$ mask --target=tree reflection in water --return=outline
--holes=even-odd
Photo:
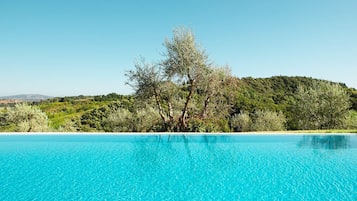
[[[175,156],[177,153],[177,144],[183,144],[186,154],[188,161],[190,162],[194,159],[191,151],[190,144],[198,143],[204,145],[205,149],[210,153],[215,153],[217,146],[214,145],[218,144],[216,143],[229,141],[226,136],[222,135],[221,136],[217,135],[162,135],[149,135],[147,136],[140,136],[134,140],[134,149],[133,156],[138,166],[145,166],[148,162],[152,163],[151,166],[158,165],[163,162],[160,156],[159,157],[160,151],[164,150],[167,154],[171,153],[170,157],[171,156]]]
[[[301,147],[311,147],[315,149],[344,149],[349,147],[350,142],[350,138],[349,136],[341,135],[326,135],[328,136],[321,135],[317,136],[317,135],[307,135],[302,137],[304,138],[300,141],[298,145]]]

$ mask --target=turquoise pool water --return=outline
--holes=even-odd
[[[148,136],[118,136],[117,135],[49,136],[0,136],[0,200],[339,200],[357,200],[357,135],[337,136],[312,136],[306,135],[284,136],[280,135],[262,136],[203,135],[191,136],[176,135]]]

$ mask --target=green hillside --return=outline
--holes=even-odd
[[[269,78],[243,78],[237,82],[240,83],[237,91],[236,92],[236,97],[234,111],[238,113],[243,110],[244,111],[253,112],[258,109],[261,109],[277,111],[282,111],[287,118],[287,129],[300,129],[293,125],[293,121],[296,116],[296,111],[294,111],[294,106],[296,102],[296,94],[299,87],[310,88],[317,82],[326,82],[340,85],[346,92],[350,98],[350,105],[351,115],[355,115],[357,108],[357,90],[353,88],[348,88],[344,83],[336,83],[312,78],[306,77],[301,77],[276,76]]]
[[[325,83],[326,81],[303,77],[276,76],[269,78],[251,78],[251,77],[239,79],[235,77],[231,77],[221,90],[223,95],[221,100],[228,109],[227,114],[221,116],[217,114],[213,117],[204,119],[197,117],[193,117],[189,122],[189,131],[212,132],[246,131],[259,130],[291,130],[300,129],[296,120],[297,114],[295,107],[297,100],[296,95],[299,87],[308,88],[312,87],[318,83]],[[158,110],[155,106],[155,101],[145,101],[134,95],[129,96],[113,94],[98,96],[86,96],[64,97],[54,98],[39,102],[31,103],[36,106],[47,115],[49,124],[49,131],[113,132],[132,131],[170,131],[161,123]],[[356,89],[346,87],[344,84],[338,84],[347,93],[350,98],[349,113],[345,123],[338,129],[357,129],[357,93]],[[275,118],[273,121],[278,122],[282,122],[282,127],[277,128],[266,126],[255,127],[251,125],[244,130],[244,118],[249,118],[246,122],[253,121],[260,122],[255,119],[258,114],[266,114],[268,110]],[[13,106],[2,105],[0,116],[0,131],[17,131],[14,125],[6,122],[6,114]],[[333,84],[337,84],[332,82],[327,82]]]

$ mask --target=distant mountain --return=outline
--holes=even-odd
[[[14,100],[22,102],[22,101],[31,102],[37,102],[42,100],[46,100],[53,97],[37,94],[20,94],[22,95],[18,95],[8,96],[0,97],[0,100]]]

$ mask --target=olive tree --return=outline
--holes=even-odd
[[[241,113],[237,114],[234,115],[231,119],[231,128],[235,131],[241,132],[250,131],[279,131],[286,130],[285,123],[286,125],[286,119],[285,115],[281,112],[276,112],[268,110],[256,110],[255,112],[250,114],[246,112],[242,111]]]
[[[251,128],[251,130],[256,131],[279,131],[286,130],[285,126],[286,122],[286,118],[284,114],[281,112],[277,112],[266,110],[257,110],[253,115],[253,122]]]
[[[139,62],[135,62],[135,70],[130,70],[126,75],[129,79],[128,84],[134,88],[136,97],[139,101],[148,102],[153,101],[157,108],[161,119],[163,123],[167,127],[172,127],[174,119],[173,104],[173,92],[176,90],[174,84],[165,79],[157,64],[147,64],[143,59]]]
[[[27,103],[19,103],[21,104],[16,104],[15,107],[11,108],[8,109],[6,117],[6,121],[9,123],[12,123],[16,125],[16,131],[23,132],[42,132],[47,131],[49,130],[48,123],[48,119],[47,115],[38,108],[38,107],[26,104]]]
[[[198,83],[197,90],[199,100],[197,101],[200,103],[198,112],[201,119],[203,119],[214,116],[220,118],[225,118],[229,117],[230,113],[231,105],[226,97],[226,96],[232,92],[229,90],[226,91],[225,88],[230,88],[228,81],[231,73],[229,67],[223,67],[221,68],[217,67],[215,68],[211,68],[210,72]]]
[[[305,88],[300,86],[297,91],[296,97],[296,102],[294,106],[295,119],[297,123],[299,129],[330,129],[343,128],[346,121],[345,120],[348,114],[350,106],[350,102],[349,97],[346,91],[338,84],[333,84],[328,82],[322,81],[318,81],[320,82],[315,82],[311,88]]]
[[[160,127],[160,117],[158,113],[157,113],[155,109],[149,106],[144,107],[140,108],[133,112],[130,112],[128,109],[122,108],[117,109],[110,112],[104,122],[105,131],[110,132],[146,132],[157,131]]]
[[[175,30],[174,31],[172,40],[166,40],[164,44],[167,51],[165,60],[160,64],[163,68],[165,75],[171,80],[179,84],[184,84],[187,92],[185,96],[183,97],[184,103],[181,116],[179,118],[179,125],[182,131],[187,128],[187,120],[189,117],[189,107],[195,92],[200,81],[205,79],[206,75],[209,73],[209,69],[208,58],[204,51],[195,43],[195,38],[192,32],[184,28],[180,28]]]
[[[222,102],[223,98],[219,94],[221,86],[225,79],[229,75],[226,71],[215,68],[209,63],[208,58],[205,52],[200,46],[196,44],[194,35],[191,31],[185,28],[174,29],[172,39],[168,39],[163,43],[166,50],[163,60],[155,64],[149,64],[144,61],[135,63],[135,70],[132,70],[127,73],[129,80],[128,84],[132,86],[136,92],[136,96],[145,101],[153,101],[162,120],[167,130],[188,131],[188,123],[190,119],[195,118],[204,119],[213,114],[212,109],[218,109]]]
[[[252,121],[248,113],[243,111],[241,113],[237,114],[234,115],[231,119],[231,127],[234,131],[243,132],[250,131],[252,123]]]

